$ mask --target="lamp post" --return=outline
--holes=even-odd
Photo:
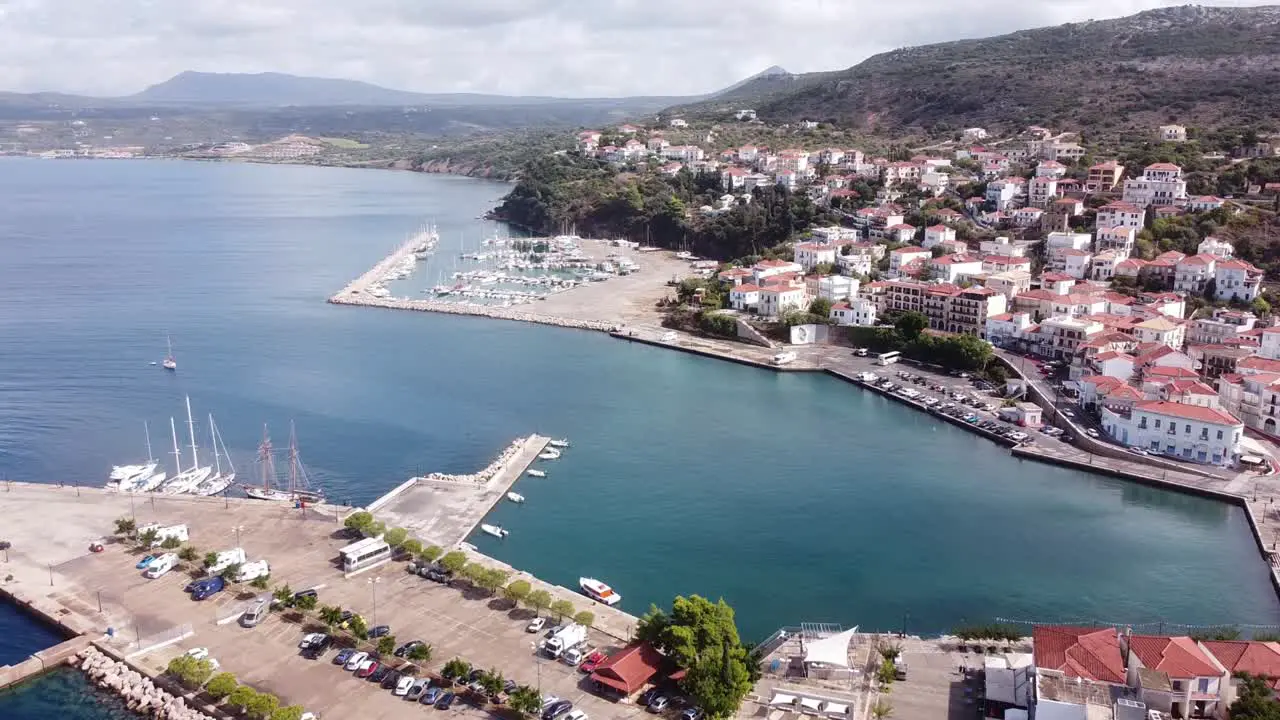
[[[240,545],[240,534],[244,527],[239,525],[236,525],[231,528],[234,533],[236,538],[236,546],[239,547]]]
[[[537,676],[537,687],[540,699],[541,697],[541,659],[538,647],[536,642],[531,642],[530,644],[532,651],[533,649]]]
[[[377,624],[377,595],[376,590],[377,586],[381,581],[381,577],[367,579],[367,583],[372,587],[373,613],[373,623],[375,627]]]

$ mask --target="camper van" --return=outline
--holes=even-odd
[[[249,582],[260,577],[268,576],[270,572],[269,566],[266,560],[261,560],[243,564],[240,569],[237,577],[231,579],[237,582]]]
[[[242,564],[246,563],[247,559],[245,552],[242,548],[235,548],[228,550],[219,552],[213,565],[206,568],[209,575],[217,575],[223,572],[227,568],[234,564]]]
[[[243,614],[240,619],[240,624],[246,628],[251,628],[255,627],[265,619],[269,613],[270,609],[270,600],[267,598],[262,598],[257,601],[248,609]]]
[[[150,547],[159,547],[166,539],[173,538],[181,542],[187,542],[189,538],[188,529],[185,524],[170,526],[161,526],[157,524],[148,524],[137,529],[138,534],[141,535],[152,530],[156,531],[156,536]]]
[[[170,553],[165,553],[154,560],[149,564],[144,572],[145,577],[151,579],[155,579],[164,575],[176,565],[178,558],[176,554]]]

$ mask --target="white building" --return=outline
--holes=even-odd
[[[1142,177],[1125,181],[1122,200],[1140,208],[1152,206],[1169,206],[1179,204],[1187,199],[1186,182],[1180,167],[1170,163],[1155,163],[1146,167]]]
[[[1130,412],[1126,413],[1103,407],[1101,423],[1105,432],[1123,445],[1142,448],[1156,454],[1166,455],[1189,461],[1217,465],[1233,464],[1240,453],[1239,445],[1243,435],[1243,423],[1224,410],[1163,401],[1146,401],[1136,404]]]
[[[1244,261],[1236,259],[1229,259],[1217,263],[1215,269],[1215,291],[1217,299],[1231,301],[1252,302],[1260,293],[1263,274],[1261,270]]]
[[[1158,127],[1157,137],[1162,142],[1183,142],[1187,140],[1187,131],[1184,126],[1176,125],[1166,125]]]
[[[762,284],[762,281],[770,277],[788,273],[804,273],[804,268],[800,264],[793,262],[781,260],[761,260],[751,267],[756,284]]]
[[[851,298],[850,300],[833,304],[830,316],[838,325],[847,326],[875,326],[877,319],[877,312],[875,302],[866,298]]]
[[[758,306],[760,298],[760,287],[750,283],[743,283],[730,289],[730,308],[741,311],[748,311]]]
[[[1051,201],[1059,195],[1058,188],[1058,178],[1050,176],[1038,176],[1031,179],[1028,184],[1028,204],[1038,207],[1046,207]]]
[[[921,246],[926,249],[930,249],[940,243],[953,241],[957,240],[956,231],[952,228],[943,224],[939,224],[925,228],[924,239]]]
[[[808,305],[807,291],[803,286],[795,287],[784,285],[776,285],[763,288],[760,290],[757,314],[767,318],[777,318],[791,311],[804,309]]]
[[[918,260],[929,260],[932,256],[931,252],[920,247],[908,246],[890,251],[889,255],[890,259],[889,274],[896,274],[900,272],[902,267]]]
[[[1143,228],[1145,215],[1144,209],[1127,202],[1113,202],[1098,208],[1096,216],[1096,228],[1111,228],[1119,226],[1134,228],[1135,232]]]
[[[1004,210],[1009,208],[1012,203],[1021,193],[1023,189],[1022,185],[1011,180],[994,180],[988,184],[985,195],[986,202],[996,210]]]
[[[1234,248],[1231,244],[1212,236],[1208,236],[1197,246],[1197,254],[1213,256],[1219,260],[1225,260],[1233,258]]]
[[[1173,290],[1198,295],[1203,293],[1209,281],[1214,279],[1215,267],[1215,258],[1210,255],[1193,255],[1182,259],[1176,265]]]
[[[800,264],[805,272],[811,271],[820,264],[834,265],[837,257],[837,247],[832,245],[824,245],[816,243],[798,243],[794,249],[795,261]]]
[[[1086,233],[1052,232],[1047,235],[1045,240],[1047,261],[1046,267],[1055,270],[1064,270],[1067,264],[1066,259],[1067,251],[1088,251],[1092,246],[1093,238]]]
[[[950,283],[958,282],[966,278],[979,275],[983,272],[983,264],[980,258],[961,255],[946,255],[934,258],[930,261],[931,279],[940,280]]]
[[[857,279],[841,275],[828,275],[820,278],[816,281],[816,296],[834,302],[857,296],[860,283]]]

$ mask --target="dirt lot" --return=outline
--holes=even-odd
[[[634,324],[660,324],[661,319],[655,308],[656,301],[675,294],[666,284],[674,277],[678,279],[688,276],[691,272],[689,263],[678,259],[669,251],[640,252],[626,250],[627,255],[640,267],[640,271],[627,276],[615,277],[603,282],[594,283],[556,294],[529,307],[542,314],[565,318]],[[604,260],[607,254],[619,251],[601,240],[583,240],[582,250],[595,259]]]

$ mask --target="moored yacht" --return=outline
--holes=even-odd
[[[594,578],[582,577],[579,579],[581,591],[589,597],[597,601],[611,606],[616,604],[622,600],[621,595],[617,593],[608,585]]]
[[[483,524],[479,527],[483,532],[492,536],[500,538],[505,538],[510,532],[504,529],[499,526],[488,524]]]
[[[570,442],[566,437],[561,439],[555,439],[549,441],[548,445],[555,448],[566,448],[570,447]]]
[[[558,450],[552,449],[547,449],[538,455],[538,459],[549,460],[554,460],[560,458],[561,454]]]

